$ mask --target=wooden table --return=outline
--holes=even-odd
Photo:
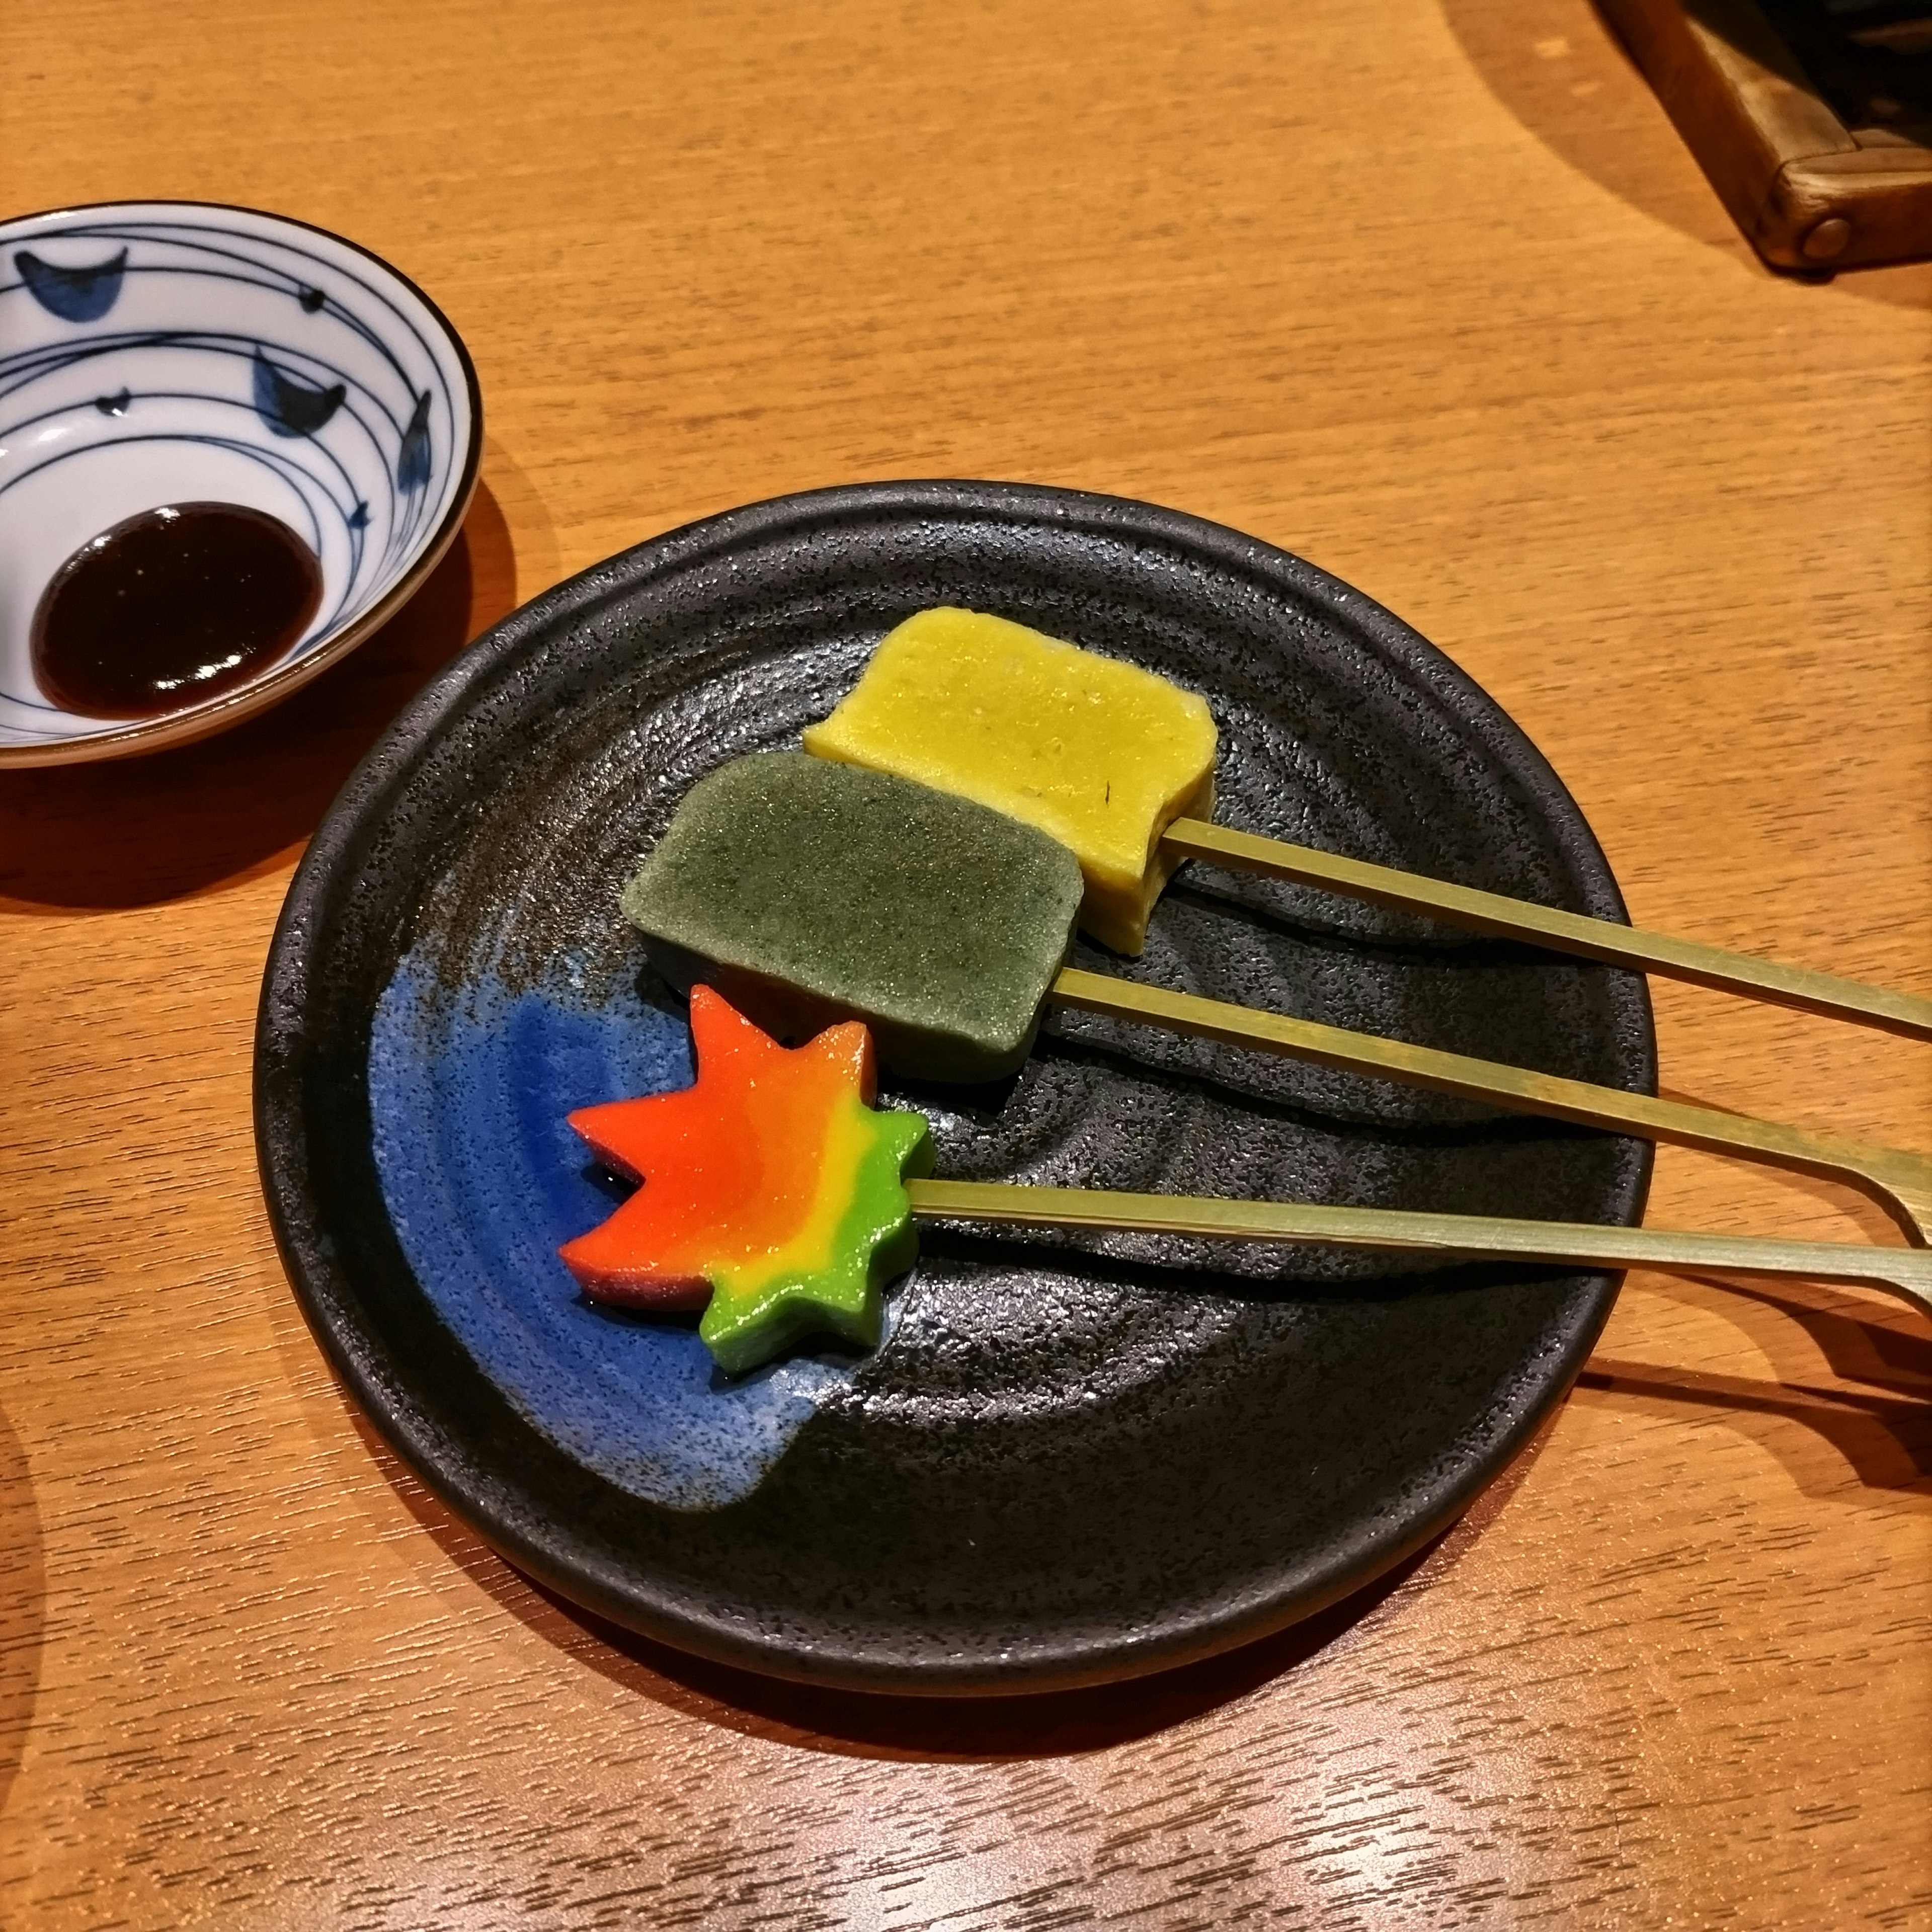
[[[1394,608],[1466,664],[1550,754],[1601,835],[1641,921],[1932,992],[1930,269],[1801,284],[1759,267],[1584,0],[988,0],[437,4],[18,0],[0,14],[0,182],[16,210],[139,194],[272,207],[351,234],[420,280],[466,334],[488,399],[484,483],[464,540],[416,608],[313,690],[219,741],[140,763],[6,776],[1,966],[0,1922],[10,1927],[1888,1927],[1931,1924],[1932,1330],[1855,1292],[1631,1276],[1599,1353],[1540,1444],[1419,1566],[1317,1624],[1172,1681],[1014,1707],[880,1706],[738,1679],[590,1626],[508,1571],[397,1466],[331,1381],[281,1275],[256,1189],[248,1095],[256,978],[291,866],[340,778],[404,698],[475,632],[566,573],[682,520],[804,485],[904,475],[1031,478],[1181,506],[1305,554]],[[1666,1090],[1877,1138],[1932,1138],[1932,1049],[1666,987],[1658,994]],[[1888,1239],[1879,1215],[1841,1191],[1666,1150],[1652,1221],[1814,1238]]]

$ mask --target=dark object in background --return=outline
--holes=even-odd
[[[1601,4],[1744,235],[1770,263],[1798,269],[1865,266],[1932,254],[1932,0],[1600,0]]]

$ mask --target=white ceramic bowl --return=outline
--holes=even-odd
[[[0,764],[40,764],[123,755],[203,736],[278,701],[359,644],[413,594],[454,537],[475,488],[482,435],[481,397],[468,352],[436,307],[406,278],[354,243],[292,220],[242,208],[165,202],[97,205],[0,222]],[[137,721],[86,717],[56,704],[36,683],[30,647],[31,621],[50,578],[94,536],[142,512],[185,501],[231,502],[274,515],[314,549],[321,564],[322,600],[306,631],[280,658],[242,683],[202,702]]]

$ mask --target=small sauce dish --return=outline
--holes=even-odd
[[[206,204],[158,202],[93,206],[0,222],[0,767],[126,756],[208,735],[279,701],[367,638],[416,592],[454,538],[476,486],[482,436],[481,400],[472,361],[456,332],[422,291],[378,258],[343,238],[274,214]]]

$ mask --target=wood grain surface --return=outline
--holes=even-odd
[[[557,0],[516,8],[464,0],[16,0],[0,12],[0,201],[16,211],[122,196],[203,197],[271,207],[350,234],[418,279],[466,334],[487,397],[484,484],[464,539],[415,607],[315,688],[220,740],[140,762],[8,776],[0,786],[0,1923],[8,1928],[1208,1927],[1900,1928],[1932,1924],[1932,1330],[1876,1297],[1632,1275],[1597,1357],[1535,1448],[1432,1553],[1366,1597],[1257,1649],[1156,1683],[1019,1705],[904,1706],[762,1686],[592,1628],[510,1573],[397,1468],[330,1379],[281,1276],[256,1191],[248,1092],[256,980],[289,872],[336,785],[401,701],[478,628],[568,572],[684,519],[805,485],[925,474],[1030,478],[1142,496],[1215,518],[1312,557],[1414,622],[1492,691],[1550,755],[1600,833],[1641,922],[1932,992],[1931,268],[1781,280],[1760,266],[1586,0]],[[1666,1090],[1839,1132],[1932,1144],[1932,1049],[1684,988],[1658,989]],[[1839,1190],[1666,1150],[1653,1222],[1811,1238],[1891,1239],[1879,1214]]]

